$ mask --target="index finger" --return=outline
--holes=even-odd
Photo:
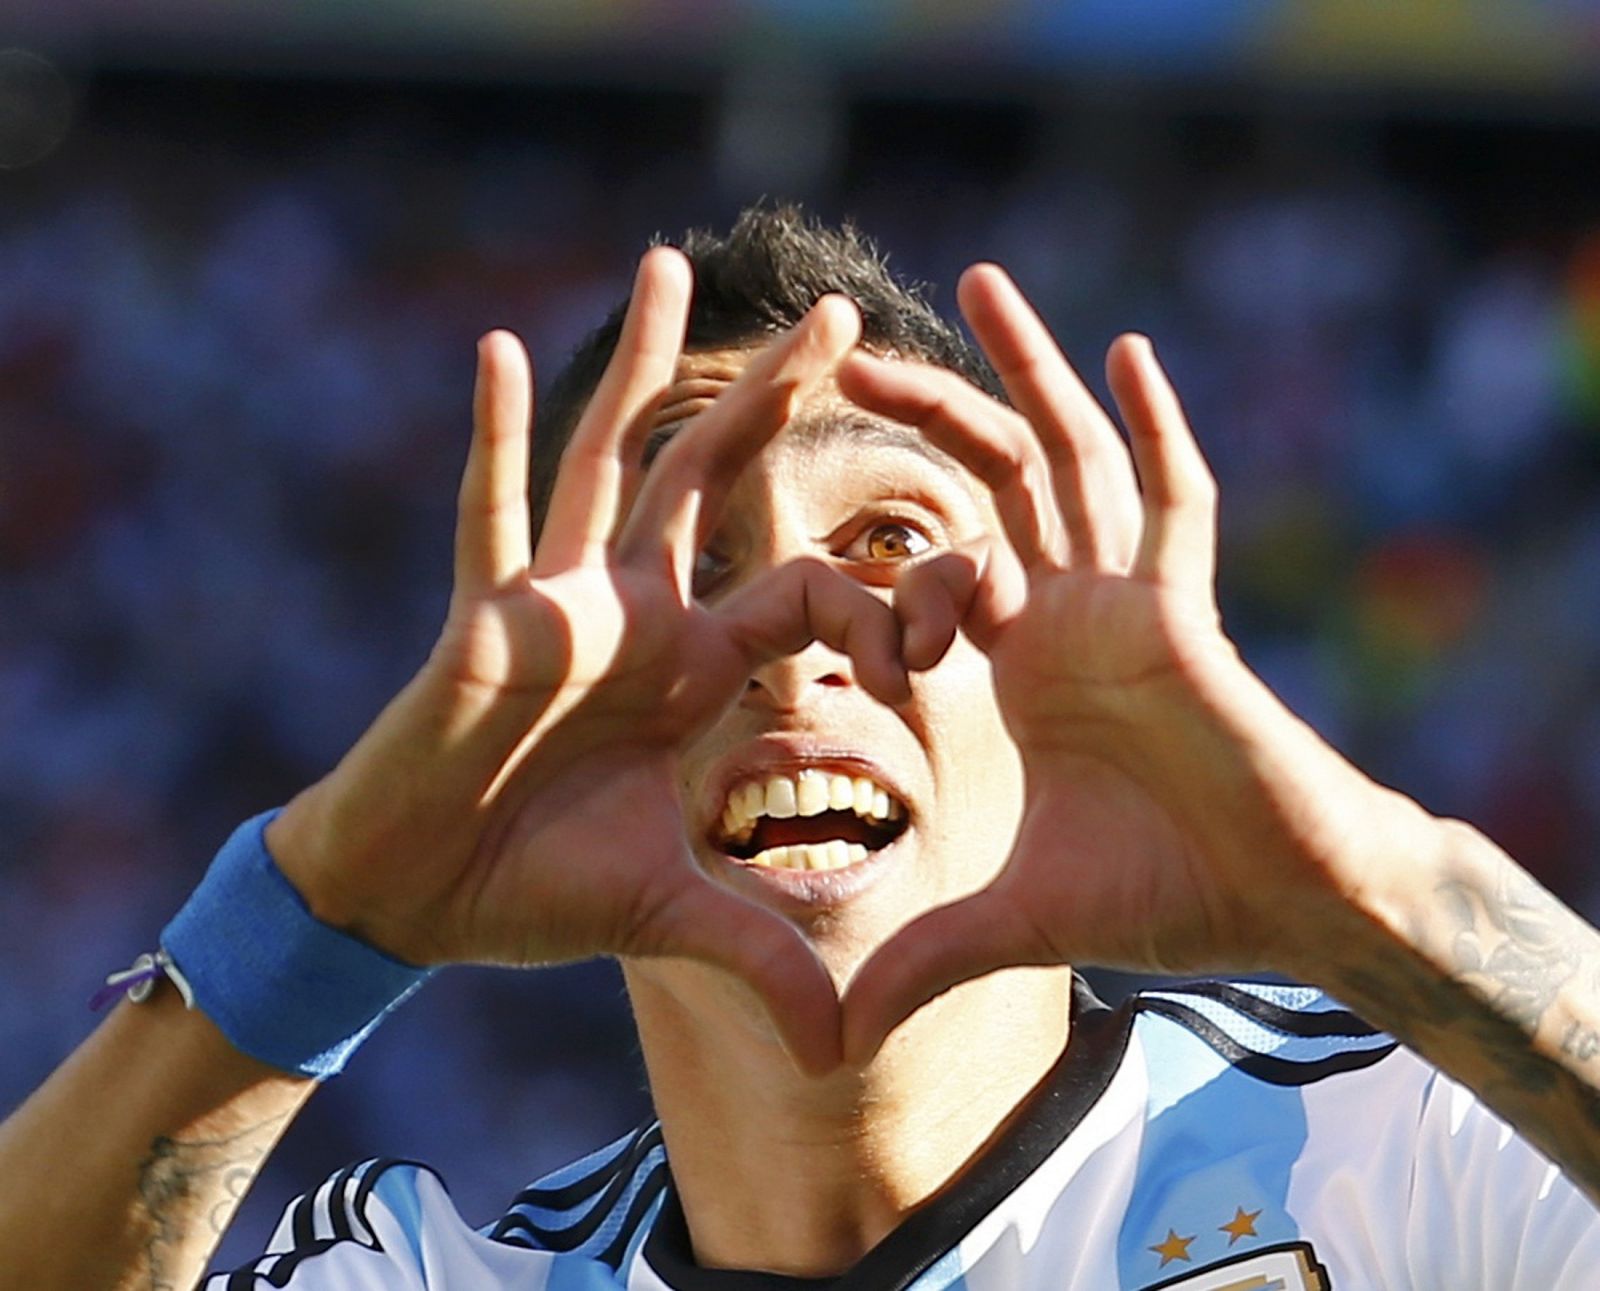
[[[721,512],[731,488],[746,465],[781,430],[815,388],[859,340],[861,320],[855,304],[841,295],[823,296],[795,326],[755,354],[737,378],[659,453],[623,529],[617,552],[623,561],[636,564],[665,563],[687,597],[694,558]]]
[[[963,312],[1017,410],[1033,428],[1049,462],[1057,498],[1076,562],[1092,566],[1103,562],[1120,570],[1131,560],[1140,534],[1139,491],[1128,449],[1105,410],[1067,360],[1045,324],[1009,275],[996,264],[977,264],[963,274],[958,291]]]
[[[617,525],[622,498],[630,491],[630,476],[640,468],[627,447],[640,439],[654,408],[673,381],[686,330],[693,272],[683,252],[664,246],[650,249],[640,261],[629,305],[613,354],[563,453],[532,571],[537,578],[573,566],[608,544]]]

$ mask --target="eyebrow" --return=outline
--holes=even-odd
[[[852,444],[910,452],[928,461],[965,485],[971,475],[953,456],[932,444],[914,427],[873,417],[857,409],[841,413],[836,411],[814,412],[790,423],[786,431],[805,448],[816,449],[846,439]],[[642,454],[642,464],[647,469],[662,449],[692,421],[692,417],[667,423],[652,430],[646,439]]]

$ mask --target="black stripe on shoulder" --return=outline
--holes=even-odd
[[[609,1245],[598,1257],[600,1261],[620,1272],[620,1266],[629,1246],[650,1207],[667,1186],[667,1171],[664,1164],[659,1164],[643,1179],[621,1227]]]
[[[1342,1008],[1323,1010],[1299,1010],[1282,1006],[1229,983],[1206,981],[1161,990],[1167,994],[1197,995],[1215,1000],[1274,1030],[1306,1038],[1343,1037],[1370,1037],[1381,1033],[1357,1015]],[[1147,1002],[1141,995],[1139,1003]]]
[[[225,1291],[257,1291],[262,1286],[284,1288],[300,1265],[338,1245],[353,1243],[378,1252],[383,1249],[372,1223],[367,1219],[366,1208],[380,1176],[394,1167],[409,1166],[438,1175],[425,1163],[399,1158],[379,1158],[338,1171],[327,1186],[301,1196],[292,1204],[290,1224],[293,1248],[274,1257],[264,1257],[231,1272],[224,1283]],[[315,1238],[316,1196],[325,1191],[327,1199],[323,1207],[332,1236]],[[350,1185],[358,1171],[363,1171],[352,1202],[347,1203]],[[369,1236],[358,1236],[350,1220],[353,1213]]]
[[[366,1219],[366,1211],[372,1192],[381,1176],[392,1168],[410,1166],[433,1173],[432,1168],[421,1162],[403,1158],[373,1158],[367,1164],[357,1189],[352,1208],[353,1212],[372,1233],[372,1228]]]
[[[1139,1001],[1141,1010],[1166,1017],[1192,1031],[1236,1068],[1246,1074],[1269,1083],[1282,1086],[1303,1086],[1340,1073],[1361,1069],[1373,1065],[1398,1049],[1398,1043],[1393,1041],[1378,1045],[1342,1051],[1317,1060],[1296,1061],[1254,1051],[1244,1046],[1196,1010],[1171,1000],[1146,998]]]
[[[226,1284],[226,1291],[258,1291],[263,1284],[275,1288],[284,1288],[301,1263],[322,1253],[341,1243],[329,1238],[315,1240],[303,1247],[297,1247],[293,1252],[280,1257],[264,1271],[258,1271],[254,1266],[236,1271],[230,1276]]]
[[[349,1214],[347,1193],[355,1171],[355,1166],[348,1166],[339,1172],[328,1192],[327,1210],[333,1237],[337,1240],[353,1240],[354,1236]]]
[[[575,1223],[565,1227],[549,1228],[535,1223],[524,1214],[510,1213],[502,1217],[491,1233],[491,1240],[531,1241],[541,1249],[557,1252],[569,1252],[586,1244],[600,1228],[638,1174],[647,1153],[661,1142],[659,1127],[653,1127],[628,1154],[632,1166],[613,1175],[596,1201]]]
[[[313,1212],[315,1208],[314,1193],[308,1193],[296,1199],[293,1208],[291,1227],[291,1235],[294,1248],[299,1249],[311,1244],[315,1239]]]
[[[586,1175],[559,1186],[545,1186],[536,1183],[522,1190],[511,1202],[508,1210],[525,1205],[543,1209],[558,1210],[571,1208],[598,1192],[619,1173],[631,1174],[645,1155],[661,1142],[660,1123],[652,1121],[638,1127],[624,1149]]]
[[[229,1274],[224,1285],[224,1291],[255,1291],[258,1285],[255,1267],[251,1265],[236,1270]]]

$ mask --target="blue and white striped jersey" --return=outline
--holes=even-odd
[[[343,1171],[290,1206],[266,1254],[241,1271],[212,1275],[205,1291],[614,1291],[816,1291],[1378,1291],[1575,1291],[1600,1285],[1600,1215],[1558,1172],[1465,1090],[1311,988],[1214,983],[1144,992],[1114,1011],[1082,997],[1067,1052],[1000,1139],[968,1170],[840,1278],[823,1281],[696,1267],[658,1126],[652,1124],[526,1188],[489,1227],[473,1228],[458,1215],[437,1175],[414,1163],[370,1161]]]

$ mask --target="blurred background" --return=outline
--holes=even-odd
[[[547,374],[618,296],[650,235],[727,222],[742,203],[766,194],[857,219],[948,310],[959,269],[978,257],[1008,264],[1096,383],[1106,343],[1121,329],[1149,331],[1173,372],[1223,486],[1223,608],[1247,656],[1289,702],[1364,766],[1438,810],[1477,822],[1590,918],[1600,914],[1600,106],[1598,0],[990,1],[605,0],[255,4],[229,0],[5,0],[0,25],[0,1111],[17,1103],[94,1023],[84,1004],[104,974],[147,949],[231,826],[322,774],[426,655],[446,603],[452,495],[466,440],[474,338],[495,324],[519,329]],[[440,1167],[468,1218],[488,1221],[524,1181],[631,1127],[647,1110],[621,987],[608,964],[537,974],[452,971],[402,1010],[296,1126],[227,1242],[223,1264],[251,1257],[286,1200],[342,1164],[374,1153],[420,1157]]]

